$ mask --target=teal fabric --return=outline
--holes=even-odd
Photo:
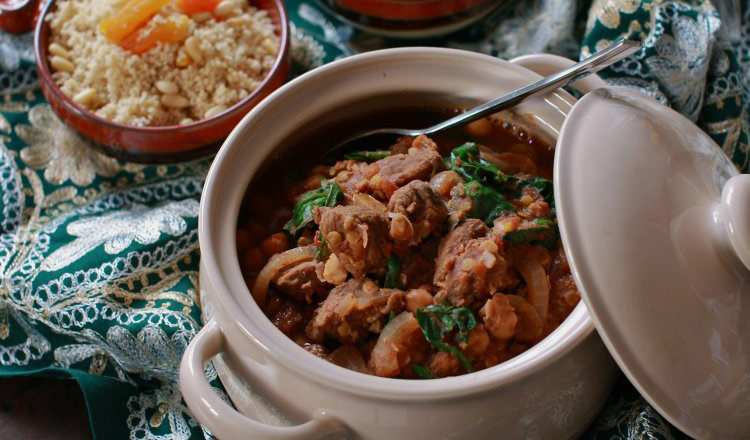
[[[85,395],[95,438],[168,439],[207,438],[211,435],[195,421],[182,400],[177,384],[179,360],[186,346],[202,325],[202,309],[197,295],[199,254],[196,228],[200,192],[211,159],[165,165],[145,165],[114,160],[88,147],[87,143],[61,123],[39,93],[34,72],[31,34],[16,36],[0,33],[0,244],[0,375],[42,375],[76,378]],[[293,34],[293,76],[336,59],[364,51],[402,45],[437,45],[477,51],[505,58],[545,51],[579,59],[625,35],[643,39],[647,48],[601,73],[610,83],[634,87],[683,113],[711,135],[743,172],[748,168],[748,105],[750,82],[750,2],[745,1],[567,0],[509,0],[478,24],[446,37],[414,41],[390,40],[355,30],[329,14],[315,1],[287,0]],[[665,422],[623,378],[585,437],[592,439],[671,439],[685,436]],[[206,372],[212,380],[217,375],[209,364]]]

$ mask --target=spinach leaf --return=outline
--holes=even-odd
[[[348,159],[367,162],[372,162],[383,159],[391,155],[390,151],[382,150],[378,150],[374,151],[358,151],[345,154],[343,156],[344,159]]]
[[[394,288],[398,289],[401,288],[400,283],[400,279],[402,263],[399,257],[395,253],[390,256],[387,262],[386,276],[383,284],[384,288]]]
[[[431,305],[425,308],[416,310],[416,319],[427,341],[439,350],[452,354],[457,357],[467,371],[474,372],[474,367],[465,355],[460,349],[444,342],[444,337],[457,330],[457,332],[454,338],[457,342],[468,342],[468,332],[476,327],[477,323],[476,319],[472,311],[467,307],[454,307],[450,305]]]
[[[530,228],[513,231],[504,235],[503,239],[513,244],[532,244],[537,243],[549,249],[553,248],[557,242],[558,235],[557,231],[557,227],[554,221],[548,218],[538,218],[533,220],[534,226]]]
[[[324,261],[327,257],[329,252],[328,251],[327,246],[325,241],[325,237],[319,229],[317,233],[321,246],[315,250],[315,259],[318,261]]]
[[[283,230],[296,241],[303,228],[312,222],[314,210],[315,206],[330,207],[336,206],[339,200],[343,197],[343,193],[336,183],[328,181],[329,182],[322,182],[321,188],[304,193],[300,199],[294,206],[292,218],[283,226]]]
[[[515,207],[505,199],[505,197],[493,188],[482,184],[477,181],[472,181],[464,184],[464,193],[472,199],[472,210],[467,215],[467,217],[480,219],[486,224],[491,227],[495,219],[500,216],[506,211],[515,212]]]
[[[486,185],[495,186],[497,190],[502,190],[507,182],[516,178],[503,173],[494,165],[482,159],[478,145],[473,142],[468,142],[452,150],[449,159],[445,161],[448,168],[456,172],[466,181],[477,181]]]
[[[419,364],[413,364],[412,367],[413,372],[419,377],[423,379],[431,379],[435,378],[435,377],[429,369],[423,365]]]

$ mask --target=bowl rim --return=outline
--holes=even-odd
[[[242,311],[234,297],[223,270],[239,270],[239,268],[219,267],[217,255],[220,250],[212,238],[212,217],[216,211],[226,213],[227,209],[218,210],[215,206],[215,197],[223,187],[231,183],[223,171],[225,162],[231,163],[235,150],[241,147],[243,131],[248,124],[278,99],[315,80],[341,69],[369,63],[374,60],[413,55],[447,58],[452,62],[475,60],[493,63],[499,67],[527,75],[531,81],[541,76],[525,68],[488,55],[456,49],[425,47],[408,47],[372,51],[338,60],[308,72],[279,88],[245,116],[229,135],[213,162],[206,179],[200,203],[199,220],[199,240],[201,251],[201,276],[210,286],[201,286],[205,290],[210,290],[224,314],[214,314],[228,317],[231,321],[220,325],[233,325],[261,351],[280,366],[308,379],[346,392],[368,397],[402,401],[453,398],[487,391],[502,385],[516,383],[549,365],[565,355],[594,332],[593,323],[581,301],[561,325],[541,341],[523,353],[505,362],[483,370],[458,376],[428,380],[397,379],[372,376],[345,369],[317,357],[306,351],[280,332],[267,318],[257,322]],[[565,92],[557,92],[574,102],[574,98]],[[255,302],[251,306],[264,316]]]
[[[275,74],[288,60],[291,43],[291,34],[287,10],[282,0],[272,0],[276,11],[279,15],[279,25],[273,25],[279,33],[279,48],[272,66],[257,87],[247,96],[222,112],[210,118],[202,119],[183,125],[153,126],[137,126],[118,123],[101,117],[87,109],[77,104],[61,90],[53,78],[47,58],[48,47],[43,45],[41,39],[41,34],[44,27],[49,26],[47,18],[57,0],[48,0],[44,6],[38,18],[34,31],[34,51],[39,81],[45,83],[56,100],[76,117],[111,130],[124,131],[147,135],[165,134],[183,131],[198,131],[217,123],[225,122],[232,117],[245,106],[255,100],[259,95],[263,93]],[[255,0],[247,0],[249,4]]]

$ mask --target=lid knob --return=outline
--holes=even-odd
[[[746,174],[740,174],[729,179],[722,189],[722,194],[719,209],[719,221],[722,223],[727,234],[732,248],[736,255],[748,270],[750,270],[750,175]]]

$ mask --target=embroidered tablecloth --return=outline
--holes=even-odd
[[[0,32],[0,209],[0,375],[43,375],[75,378],[83,388],[95,438],[172,439],[211,437],[193,418],[181,398],[177,383],[179,362],[184,349],[203,323],[198,295],[197,205],[210,159],[168,165],[144,165],[114,160],[88,147],[85,141],[61,123],[39,93],[35,78],[31,35],[13,36]],[[623,36],[633,35],[645,41],[646,49],[600,73],[610,83],[634,87],[681,112],[711,135],[743,172],[748,168],[748,102],[750,90],[750,1],[741,0],[710,1],[704,0],[509,0],[478,24],[446,38],[408,42],[468,49],[506,58],[537,52],[550,52],[573,58],[583,57]],[[330,16],[313,1],[287,0],[293,34],[294,75],[357,52],[406,44],[359,32]],[[685,437],[665,422],[623,378],[585,438],[668,439]]]

